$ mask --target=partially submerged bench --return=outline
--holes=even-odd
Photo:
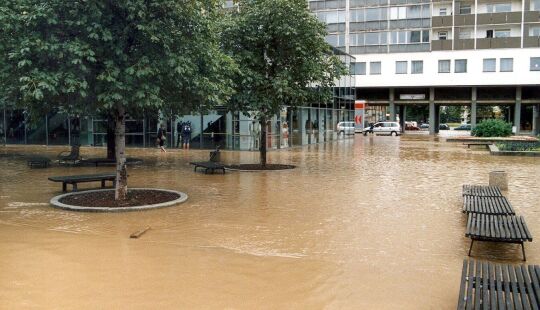
[[[467,195],[463,195],[463,213],[477,213],[499,215],[515,215],[515,212],[510,203],[504,196],[497,197],[475,196]]]
[[[490,145],[494,143],[492,142],[467,142],[463,143],[463,145],[467,145],[468,148],[470,148],[470,146],[484,146],[488,147]]]
[[[496,197],[503,196],[501,192],[499,187],[494,186],[472,185],[463,185],[462,194],[463,196],[468,195],[475,196],[492,197]]]
[[[524,261],[526,258],[524,247],[524,242],[528,241],[532,241],[532,236],[528,229],[524,219],[522,216],[507,215],[491,215],[485,214],[469,213],[468,218],[466,232],[465,236],[471,239],[471,243],[468,256],[470,256],[474,241],[481,241],[500,242],[521,244],[523,257]]]
[[[537,265],[518,265],[496,264],[464,259],[457,309],[539,309],[540,305],[540,267]]]
[[[108,173],[106,174],[95,174],[83,175],[61,176],[56,176],[47,178],[51,181],[56,182],[62,182],[62,188],[63,192],[67,192],[67,184],[72,184],[73,191],[77,191],[77,184],[80,183],[101,181],[101,188],[105,187],[105,181],[112,181],[114,186],[116,178],[116,173]]]
[[[207,162],[190,162],[190,164],[195,166],[193,171],[197,171],[197,168],[201,168],[205,169],[205,173],[208,173],[210,170],[213,174],[215,170],[222,170],[222,173],[225,174],[225,166],[222,164],[215,162],[209,161],[205,161]]]
[[[47,168],[50,164],[51,160],[49,158],[41,157],[30,157],[27,161],[28,166],[31,168]]]

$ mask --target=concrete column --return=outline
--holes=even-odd
[[[439,133],[440,117],[440,107],[439,105],[435,105],[435,123],[434,127],[435,133]]]
[[[394,90],[393,88],[389,88],[389,107],[390,121],[396,121],[396,110],[395,103]]]
[[[516,131],[515,133],[516,135],[520,133],[521,113],[521,104],[522,90],[520,86],[519,85],[516,89],[516,100],[514,108],[514,126],[516,127]]]
[[[401,105],[400,112],[400,120],[401,132],[404,133],[405,131],[405,129],[406,113],[407,107],[405,105]]]
[[[434,96],[435,92],[434,91],[434,87],[430,88],[429,99],[429,134],[432,135],[436,134],[435,128],[436,118],[436,113],[435,109],[436,109],[434,100]]]
[[[540,133],[539,129],[540,121],[540,105],[534,105],[533,108],[533,118],[532,127],[533,133],[534,135],[538,135]]]
[[[472,87],[471,106],[471,111],[470,116],[471,120],[470,125],[471,123],[471,129],[475,127],[476,126],[477,114],[477,89],[476,87]]]

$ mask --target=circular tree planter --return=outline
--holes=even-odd
[[[182,192],[171,190],[147,188],[133,188],[128,190],[128,199],[120,203],[114,200],[114,189],[105,189],[73,192],[56,196],[49,201],[51,205],[58,208],[75,211],[98,212],[118,212],[137,211],[167,207],[181,203],[187,200],[188,196]]]
[[[297,167],[293,165],[277,164],[267,164],[263,167],[262,165],[258,164],[240,164],[236,165],[229,165],[225,167],[229,170],[242,171],[267,171],[286,170],[293,169]]]

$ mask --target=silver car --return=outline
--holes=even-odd
[[[389,121],[387,122],[379,122],[374,124],[373,127],[369,127],[364,130],[364,135],[367,135],[367,133],[381,133],[390,134],[396,136],[400,134],[401,132],[401,128],[398,122],[393,122]]]

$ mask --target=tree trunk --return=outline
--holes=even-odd
[[[259,148],[260,154],[260,163],[262,167],[266,167],[267,143],[267,134],[266,117],[261,117],[259,120],[261,128],[260,135],[260,144]]]
[[[113,116],[109,115],[108,117],[107,126],[107,133],[106,137],[107,147],[107,159],[114,160],[115,160],[116,156],[116,152],[115,145],[116,141],[115,132],[115,121]]]
[[[116,161],[116,171],[115,200],[125,200],[127,197],[127,173],[125,151],[125,108],[122,106],[118,107],[115,122],[115,139]]]

